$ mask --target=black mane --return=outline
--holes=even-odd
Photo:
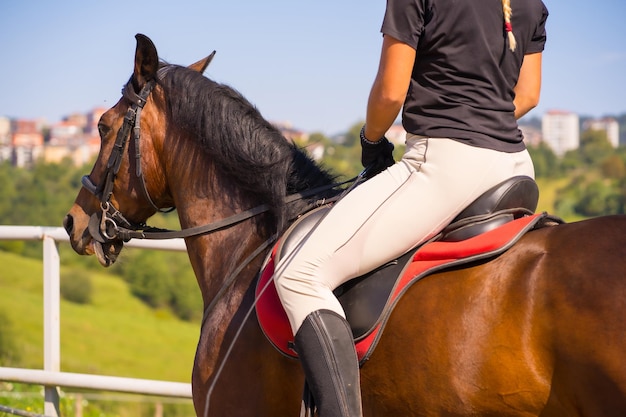
[[[328,172],[317,165],[304,151],[288,140],[271,124],[265,120],[256,108],[239,93],[230,87],[217,83],[190,69],[174,65],[167,65],[163,76],[159,81],[165,92],[169,120],[175,120],[177,128],[197,139],[203,150],[209,154],[216,167],[256,200],[270,205],[276,221],[276,227],[281,230],[291,217],[302,212],[308,204],[305,200],[286,206],[284,200],[286,195],[332,183],[335,179]],[[315,197],[331,195],[327,192]]]

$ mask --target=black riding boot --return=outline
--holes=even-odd
[[[350,326],[343,317],[330,310],[318,310],[308,315],[295,336],[295,347],[303,367],[306,379],[313,396],[320,417],[362,417],[361,396],[359,377],[359,366]]]

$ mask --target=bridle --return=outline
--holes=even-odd
[[[81,181],[84,188],[99,200],[101,210],[91,215],[88,228],[90,234],[97,242],[104,243],[122,240],[126,242],[133,238],[142,239],[161,239],[184,238],[208,233],[227,228],[270,210],[270,205],[263,204],[210,224],[177,231],[150,227],[143,223],[135,223],[128,220],[123,215],[110,201],[112,196],[114,183],[120,168],[128,139],[132,137],[134,142],[136,167],[135,173],[145,198],[157,212],[170,212],[176,208],[160,209],[151,198],[147,189],[141,167],[140,126],[141,112],[156,83],[155,79],[148,81],[137,95],[130,79],[122,90],[122,95],[133,104],[128,108],[122,125],[118,131],[114,145],[105,169],[104,180],[98,185],[94,184],[89,175],[83,176]],[[290,195],[285,198],[286,204],[309,197],[356,180],[352,179],[347,181],[323,186]],[[169,67],[162,67],[157,75],[162,77]],[[320,202],[314,202],[312,206],[320,205]]]
[[[122,230],[135,231],[145,227],[145,224],[136,224],[126,219],[123,215],[111,202],[114,183],[120,168],[128,139],[132,137],[134,141],[136,166],[135,173],[145,198],[157,212],[168,212],[174,210],[174,207],[165,210],[158,207],[153,201],[148,193],[141,165],[141,154],[140,141],[141,135],[140,126],[141,112],[146,103],[147,99],[154,87],[155,81],[151,80],[146,83],[138,94],[134,91],[131,79],[122,90],[122,95],[132,103],[127,110],[123,123],[118,131],[114,145],[106,166],[103,181],[96,186],[88,175],[83,176],[81,181],[84,188],[100,200],[101,213],[92,215],[89,225],[89,231],[96,240],[103,242],[121,239],[126,241],[135,236],[127,236]]]

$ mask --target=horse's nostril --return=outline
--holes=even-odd
[[[65,216],[65,217],[63,220],[63,225],[68,235],[71,235],[73,228],[73,217],[69,214]]]

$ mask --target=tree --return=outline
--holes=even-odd
[[[340,179],[348,179],[357,175],[363,168],[360,162],[360,141],[359,136],[362,122],[353,125],[344,136],[343,142],[339,144],[328,141],[325,150],[324,156],[322,161],[323,165],[331,170],[334,174],[339,175]]]
[[[125,280],[129,282],[132,293],[152,307],[157,308],[163,308],[170,305],[171,295],[174,285],[171,275],[169,266],[164,257],[153,251],[144,250],[137,253],[133,253],[132,261],[126,262],[123,267],[123,276]]]
[[[597,130],[586,130],[581,136],[578,152],[581,157],[582,162],[588,166],[597,166],[604,160],[614,153],[614,149],[608,140],[606,132]]]
[[[343,144],[348,147],[354,147],[360,145],[360,132],[364,123],[365,122],[359,121],[351,126],[347,132],[346,131],[345,138]]]
[[[603,161],[600,168],[604,178],[618,179],[623,178],[626,174],[626,164],[621,156],[615,155],[611,155]]]
[[[576,212],[582,215],[591,217],[611,214],[616,209],[619,202],[615,197],[612,187],[611,187],[602,181],[595,180],[587,185],[582,192],[582,196],[575,205],[574,208]]]
[[[126,249],[125,259],[121,266],[121,275],[129,283],[132,293],[153,308],[163,308],[170,309],[176,316],[185,320],[192,320],[202,318],[202,308],[203,304],[196,280],[186,254],[180,253],[154,251],[144,250],[138,251]]]

